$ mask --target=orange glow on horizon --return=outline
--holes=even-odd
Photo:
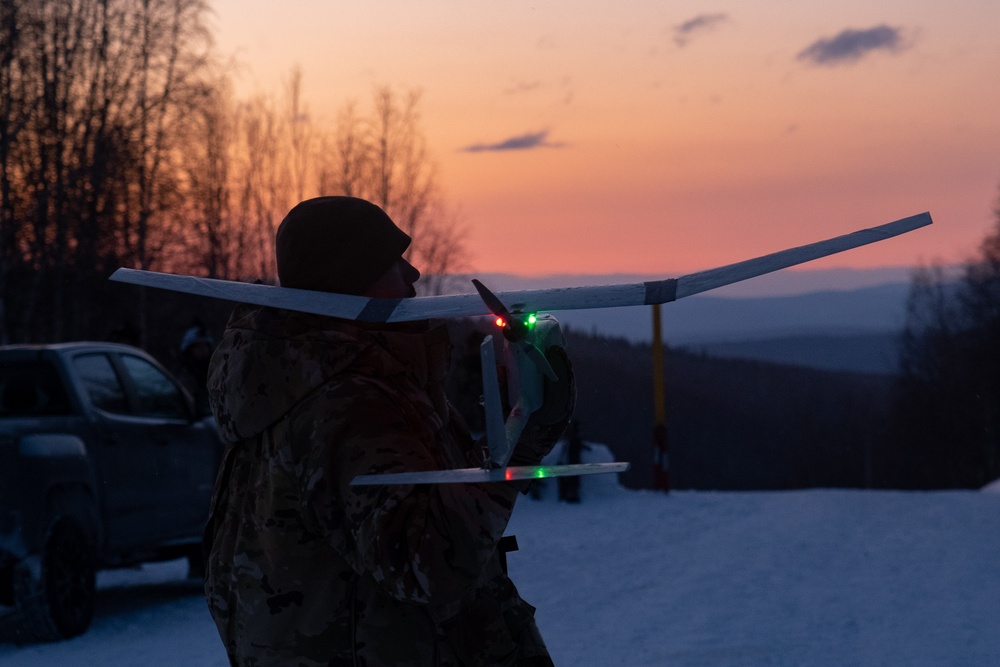
[[[899,238],[812,263],[805,268],[902,266],[966,260],[993,225],[1000,173],[1000,88],[994,82],[1000,63],[993,27],[1000,18],[1000,6],[917,2],[886,8],[854,0],[754,7],[725,0],[708,15],[701,4],[684,0],[668,5],[554,1],[534,6],[474,6],[444,0],[402,5],[213,0],[220,47],[245,62],[244,91],[277,91],[293,65],[301,65],[312,114],[330,120],[348,99],[365,103],[376,85],[422,90],[421,120],[448,202],[458,210],[468,229],[469,270],[534,275],[558,273],[635,273],[673,275],[722,265],[930,211],[936,225]],[[805,48],[846,31],[888,25],[899,40],[859,53],[830,51],[825,61],[804,60]],[[529,149],[497,150],[504,140],[533,137]]]

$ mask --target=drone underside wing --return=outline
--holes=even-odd
[[[455,483],[480,483],[514,481],[526,481],[566,476],[575,476],[622,472],[628,470],[629,465],[626,461],[612,463],[588,463],[545,466],[515,466],[490,470],[479,468],[453,469],[448,470],[359,475],[349,483],[353,486],[363,486],[395,484],[405,485]]]

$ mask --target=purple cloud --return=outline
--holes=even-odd
[[[719,13],[717,14],[705,14],[699,15],[674,27],[674,41],[680,47],[685,47],[692,34],[700,32],[706,32],[714,29],[729,20],[728,15]]]
[[[855,62],[875,51],[881,50],[897,53],[905,49],[903,42],[901,29],[885,25],[881,25],[862,30],[846,29],[834,37],[819,39],[798,54],[796,59],[820,65],[835,65]]]
[[[538,148],[556,148],[561,147],[565,144],[547,141],[549,130],[526,134],[508,138],[495,143],[482,143],[470,145],[460,149],[465,152],[497,152],[519,150],[528,150]]]

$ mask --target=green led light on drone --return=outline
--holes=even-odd
[[[527,320],[527,324],[532,325],[533,325],[537,322],[537,318],[536,314],[530,314]]]

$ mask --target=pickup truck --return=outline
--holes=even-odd
[[[187,557],[193,577],[202,569],[200,544],[223,447],[212,417],[196,413],[191,395],[151,356],[131,346],[107,343],[0,346],[0,631],[18,643],[65,639],[85,632],[93,617],[96,572],[101,569],[130,566],[149,561]]]

